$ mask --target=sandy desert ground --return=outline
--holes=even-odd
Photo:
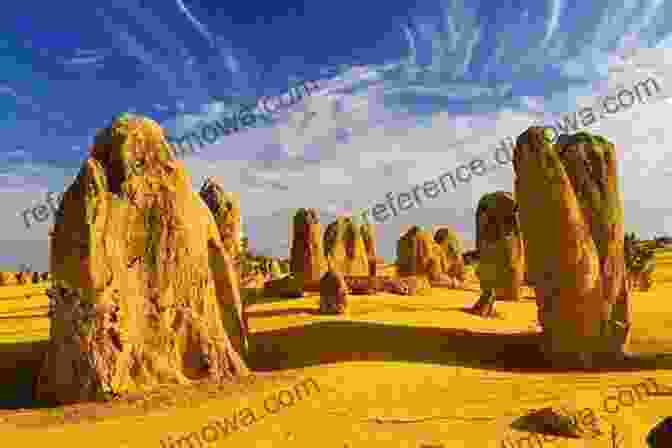
[[[654,288],[648,292],[634,292],[632,359],[615,368],[601,371],[555,371],[543,366],[536,349],[536,309],[531,290],[521,302],[496,302],[500,317],[489,321],[463,312],[463,308],[474,303],[479,293],[477,281],[462,290],[433,289],[431,295],[408,297],[393,295],[351,296],[347,316],[318,316],[319,295],[313,294],[300,299],[266,299],[249,307],[253,351],[250,363],[256,374],[253,380],[224,386],[198,385],[189,389],[167,388],[143,397],[133,397],[107,404],[83,404],[45,410],[30,403],[31,382],[48,334],[46,285],[0,288],[0,342],[1,346],[0,427],[3,446],[188,447],[314,447],[332,448],[383,447],[499,447],[506,436],[514,440],[526,437],[528,433],[510,428],[512,422],[532,409],[565,404],[580,409],[592,408],[607,425],[614,423],[621,448],[645,447],[646,433],[664,417],[672,414],[672,395],[649,396],[628,405],[611,403],[618,411],[609,414],[603,410],[604,399],[652,377],[659,385],[672,384],[672,300],[672,251],[658,251]],[[169,442],[199,431],[212,419],[232,419],[237,412],[239,429],[225,435],[210,427],[211,444],[197,439]],[[559,438],[542,446],[567,447],[612,447],[607,435],[592,440]],[[295,390],[294,404],[276,405],[273,415],[262,410],[270,397],[289,397]],[[319,387],[297,398],[296,385],[308,380]],[[238,409],[250,408],[255,415],[246,419]]]

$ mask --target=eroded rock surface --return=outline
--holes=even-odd
[[[327,265],[323,250],[322,242],[321,227],[318,212],[314,209],[299,209],[294,217],[292,226],[293,238],[291,250],[290,265],[290,270],[303,285],[303,289],[315,289],[319,290],[319,285],[322,275],[327,271]]]
[[[442,227],[437,229],[434,235],[434,241],[438,244],[446,258],[448,266],[446,274],[448,276],[443,280],[448,284],[452,283],[456,286],[461,285],[465,280],[465,265],[463,255],[463,246],[462,241],[458,234],[452,229],[448,227]]]
[[[18,272],[11,272],[3,271],[5,272],[0,272],[0,285],[3,286],[10,286],[17,285],[18,283]]]
[[[493,290],[496,298],[503,300],[519,300],[525,276],[525,262],[522,238],[518,214],[518,206],[512,194],[504,191],[497,191],[483,196],[479,202],[476,214],[476,243],[480,258],[477,272],[481,285],[482,290]]]
[[[560,137],[554,146],[541,127],[532,127],[518,137],[513,161],[516,178],[516,197],[519,203],[521,227],[527,243],[529,279],[536,289],[539,319],[544,331],[544,350],[549,359],[590,366],[597,357],[621,359],[627,347],[631,324],[631,311],[625,271],[622,197],[618,186],[617,163],[614,145],[601,137],[583,133]]]
[[[430,232],[424,230],[418,226],[413,226],[401,236],[397,244],[397,271],[400,276],[425,276],[431,281],[435,280],[439,281],[443,279],[441,274],[448,274],[450,267],[447,256],[441,248],[434,240]]]
[[[33,282],[33,278],[32,273],[28,272],[21,272],[17,273],[17,280],[18,284],[25,285],[32,284]]]
[[[339,217],[337,220],[329,224],[325,230],[324,239],[324,246],[325,256],[329,267],[345,276],[365,276],[369,274],[369,258],[364,240],[362,236],[361,226],[356,223],[349,217]],[[372,233],[367,233],[367,237],[372,238]],[[369,244],[372,244],[371,239],[369,239]],[[370,232],[369,228],[366,232]]]
[[[324,314],[345,314],[347,307],[347,296],[349,292],[347,285],[342,274],[336,271],[330,270],[325,273],[320,282],[320,312]]]
[[[240,201],[239,196],[234,193],[224,191],[222,185],[213,178],[207,178],[202,187],[199,194],[212,213],[217,224],[224,247],[228,251],[232,258],[236,259],[240,256],[241,240],[241,224]]]
[[[238,285],[231,258],[224,247],[215,221],[207,206],[191,186],[191,180],[182,163],[173,158],[160,125],[147,118],[124,114],[98,133],[90,153],[73,184],[66,191],[57,214],[51,239],[50,263],[53,285],[49,290],[51,319],[50,341],[34,390],[34,398],[60,404],[99,399],[151,388],[164,383],[190,384],[192,380],[222,380],[249,373],[240,353],[245,350],[246,334]],[[237,329],[227,335],[226,327]]]

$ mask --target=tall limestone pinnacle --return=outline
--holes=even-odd
[[[602,137],[583,132],[559,137],[553,146],[541,127],[532,127],[518,137],[514,153],[515,190],[520,209],[521,228],[526,241],[530,284],[535,285],[540,320],[544,333],[544,350],[550,360],[590,365],[602,359],[621,359],[627,351],[631,325],[630,293],[626,285],[624,250],[623,204],[618,184],[617,159],[614,145]]]
[[[194,379],[220,381],[249,373],[241,354],[246,340],[246,330],[242,319],[240,295],[232,261],[224,246],[215,220],[200,196],[192,190],[190,178],[182,162],[173,158],[160,125],[150,119],[127,114],[116,119],[96,136],[90,155],[84,162],[76,179],[65,192],[51,237],[50,269],[54,283],[48,292],[52,314],[49,345],[34,390],[35,399],[62,404],[104,398],[155,387],[164,383],[190,384]],[[229,333],[226,329],[227,319],[236,322]]]

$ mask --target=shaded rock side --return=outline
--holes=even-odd
[[[497,191],[483,196],[479,202],[476,213],[476,243],[479,254],[479,264],[476,272],[479,278],[482,290],[494,290],[496,298],[507,300],[519,300],[525,275],[525,263],[522,239],[518,215],[518,207],[511,193],[502,191]]]
[[[264,283],[264,289],[263,294],[267,297],[300,298],[304,296],[303,287],[303,282],[298,278],[292,274],[276,279],[272,279]]]
[[[329,268],[335,270],[343,275],[356,276],[365,276],[370,273],[368,256],[364,240],[362,236],[361,226],[357,225],[350,217],[339,217],[337,220],[329,224],[325,230],[324,239],[324,250]]]
[[[360,229],[362,238],[364,242],[365,248],[366,253],[368,258],[377,258],[376,247],[376,239],[375,226],[371,223],[365,221],[361,224]]]
[[[240,201],[239,196],[234,193],[224,191],[221,184],[211,177],[206,179],[199,193],[201,197],[212,213],[217,224],[224,247],[235,260],[240,256],[241,240],[241,224]]]
[[[649,432],[645,440],[648,448],[659,448],[672,446],[672,416],[667,416],[653,427]]]
[[[413,226],[405,233],[400,238],[397,244],[397,271],[399,276],[409,276],[414,275],[427,276],[430,280],[439,279],[441,273],[447,274],[450,266],[447,257],[439,246],[434,240],[430,232],[424,230],[417,226]]]
[[[245,276],[241,281],[241,288],[252,289],[264,289],[265,278],[262,273],[255,273]]]
[[[536,288],[539,319],[544,331],[544,350],[551,360],[564,358],[585,366],[591,364],[596,355],[621,358],[629,340],[631,312],[625,271],[622,197],[618,187],[617,164],[614,145],[603,138],[584,133],[560,137],[556,145],[552,145],[550,135],[545,135],[542,127],[532,127],[518,137],[513,160],[516,177],[516,196],[520,205],[521,227],[527,241],[529,280]]]
[[[414,275],[410,276],[403,276],[398,279],[407,287],[408,295],[425,295],[431,293],[431,285],[428,276],[424,275]]]
[[[407,283],[399,278],[385,276],[381,278],[382,286],[382,290],[389,293],[403,295],[410,295],[409,287]]]
[[[351,295],[373,295],[383,290],[383,284],[381,278],[374,276],[343,276]]]
[[[379,267],[383,265],[384,261],[382,257],[377,256],[376,249],[376,239],[375,226],[371,223],[367,221],[364,221],[361,226],[361,232],[365,247],[368,261],[369,271],[369,276],[376,276],[378,273]]]
[[[18,284],[22,285],[26,285],[31,284],[33,283],[32,279],[33,281],[32,273],[28,272],[21,272],[17,273],[17,280]]]
[[[449,276],[462,282],[465,280],[465,265],[463,255],[463,247],[462,240],[455,231],[448,227],[442,227],[437,229],[434,235],[434,241],[438,244],[446,258],[448,265],[446,273]]]
[[[66,191],[58,211],[50,244],[50,269],[54,285],[49,289],[51,321],[49,346],[34,386],[34,398],[60,404],[108,398],[131,392],[151,389],[165,383],[189,384],[194,380],[220,381],[250,373],[238,351],[244,351],[246,336],[240,296],[231,258],[224,247],[213,216],[198,194],[192,190],[190,178],[181,162],[174,159],[161,128],[155,121],[125,113],[97,134],[89,157],[84,163],[75,181]],[[238,327],[228,335],[225,327]]]
[[[347,285],[342,274],[336,271],[330,270],[325,273],[320,282],[320,313],[325,314],[344,314],[347,308],[347,296],[349,292]]]
[[[292,245],[290,255],[290,271],[302,282],[304,289],[319,289],[320,280],[327,269],[327,265],[323,250],[322,243],[321,227],[318,212],[314,209],[299,209],[293,219],[292,231],[293,235]]]

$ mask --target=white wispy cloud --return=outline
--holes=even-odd
[[[177,5],[181,12],[183,12],[188,19],[194,26],[198,30],[200,34],[207,39],[211,46],[215,47],[215,42],[212,35],[208,30],[207,27],[197,20],[184,4],[182,0],[176,0]]]

